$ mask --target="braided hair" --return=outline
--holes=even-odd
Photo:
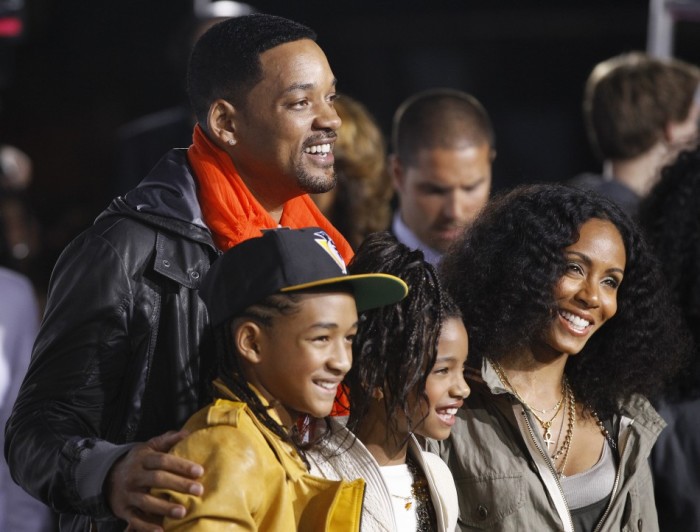
[[[426,382],[437,356],[437,346],[443,322],[449,318],[461,318],[458,308],[443,290],[434,267],[425,261],[422,251],[409,249],[388,232],[370,234],[362,244],[349,266],[349,274],[384,273],[394,275],[404,280],[409,288],[408,296],[399,303],[367,311],[362,314],[353,346],[353,364],[345,379],[350,399],[349,429],[354,431],[368,412],[372,400],[372,391],[377,388],[382,389],[389,434],[400,434],[396,412],[402,412],[409,425],[409,434],[422,420],[411,419],[428,400],[425,390]],[[418,396],[418,405],[412,400]]]
[[[251,320],[255,322],[262,327],[270,327],[274,319],[283,316],[289,316],[299,311],[302,296],[298,293],[293,294],[272,294],[258,303],[247,308],[242,315],[233,318],[216,327],[214,331],[217,358],[218,376],[221,380],[240,401],[245,402],[257,419],[283,441],[292,445],[298,452],[308,467],[304,451],[304,446],[295,428],[289,431],[269,414],[269,407],[265,406],[256,392],[251,386],[244,373],[240,356],[233,337],[233,332],[235,325],[241,318]],[[230,398],[219,390],[214,390],[214,396],[221,398]]]

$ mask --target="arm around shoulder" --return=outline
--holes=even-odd
[[[227,530],[254,531],[260,529],[283,530],[276,527],[284,517],[279,510],[286,491],[286,480],[284,472],[269,449],[261,448],[259,440],[232,426],[218,425],[193,432],[173,449],[174,454],[203,465],[204,473],[200,480],[204,488],[202,496],[180,493],[170,490],[154,490],[153,493],[185,507],[187,516],[182,519],[165,518],[163,528],[169,531],[190,531],[215,532]]]

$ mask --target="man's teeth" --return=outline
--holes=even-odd
[[[570,323],[577,329],[584,329],[590,325],[590,322],[567,311],[560,311],[560,315]]]
[[[320,154],[325,155],[331,152],[331,144],[327,144],[315,145],[307,147],[304,151],[311,154]]]

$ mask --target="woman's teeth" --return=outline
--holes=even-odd
[[[562,310],[558,313],[566,320],[577,330],[583,330],[590,325],[590,321],[586,320],[567,311]]]

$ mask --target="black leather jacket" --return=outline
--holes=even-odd
[[[113,462],[130,448],[130,442],[142,441],[171,429],[179,429],[194,411],[209,401],[208,390],[213,366],[206,308],[198,296],[199,282],[218,253],[202,218],[195,191],[195,183],[183,149],[170,151],[136,189],[112,202],[91,227],[67,246],[55,266],[50,284],[46,311],[33,352],[32,361],[7,427],[5,453],[15,481],[61,514],[61,530],[90,530],[91,523],[101,530],[124,530],[125,524],[112,516],[101,493],[104,479]]]

